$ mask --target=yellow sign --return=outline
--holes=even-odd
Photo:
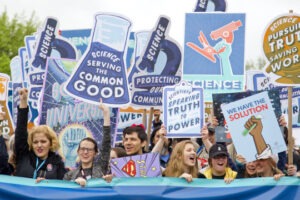
[[[270,78],[273,83],[279,85],[294,86],[299,86],[300,82],[300,60],[299,56],[300,40],[300,16],[291,13],[280,17],[276,19],[266,28],[263,40],[263,49],[266,57],[268,61],[265,67],[265,71]]]

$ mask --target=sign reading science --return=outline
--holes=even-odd
[[[299,56],[300,40],[300,16],[293,13],[281,16],[276,19],[266,28],[263,40],[263,49],[266,57],[268,61],[265,67],[264,72],[270,77],[273,82],[279,85],[284,85],[291,86],[300,84],[300,60]]]

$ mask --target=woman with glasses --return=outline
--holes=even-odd
[[[88,137],[81,140],[78,147],[77,152],[80,161],[80,165],[77,169],[67,172],[63,179],[66,180],[74,181],[78,184],[84,187],[89,179],[96,178],[104,178],[109,183],[112,179],[112,174],[106,175],[108,168],[110,156],[111,143],[110,128],[110,115],[109,108],[103,104],[100,99],[100,103],[99,107],[103,112],[104,123],[103,124],[103,135],[101,153],[100,157],[100,161],[94,163],[94,159],[98,153],[98,147],[96,141],[93,139]]]

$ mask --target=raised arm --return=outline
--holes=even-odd
[[[164,141],[168,138],[165,137],[167,133],[167,132],[164,125],[163,124],[159,130],[158,130],[157,134],[159,135],[159,139],[153,148],[151,152],[154,153],[161,153],[162,150],[164,145]]]
[[[100,159],[101,159],[100,163],[103,174],[105,174],[107,173],[109,164],[111,147],[111,136],[110,131],[111,133],[110,118],[110,110],[107,106],[102,103],[102,99],[100,99],[99,108],[102,110],[103,114],[103,120],[104,118],[103,127],[103,136],[102,140],[101,149],[100,148],[101,155]]]
[[[20,155],[25,154],[29,151],[29,146],[27,142],[28,134],[27,130],[28,114],[29,111],[28,106],[28,90],[25,88],[23,88],[19,90],[20,104],[18,108],[17,123],[15,133],[15,148],[17,160],[18,160]]]
[[[211,147],[213,144],[209,141],[209,137],[208,136],[209,132],[207,126],[203,126],[201,130],[201,134],[203,143],[207,152],[208,152]]]

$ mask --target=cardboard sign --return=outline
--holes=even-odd
[[[0,74],[0,112],[3,113],[4,111],[4,121],[3,119],[0,123],[0,130],[2,133],[4,137],[11,135],[14,133],[14,128],[12,119],[8,106],[8,83],[10,79],[8,75],[1,73]]]
[[[264,69],[265,74],[270,77],[272,82],[277,85],[296,86],[300,84],[300,79],[299,75],[300,71],[300,67],[299,48],[300,44],[299,35],[300,25],[299,27],[300,20],[300,16],[296,14],[292,13],[290,14],[282,15],[273,20],[266,28],[263,39],[263,50],[267,59],[267,63]]]
[[[164,124],[166,128],[167,132],[167,137],[180,137],[178,138],[187,137],[200,137],[200,131],[204,121],[204,108],[203,93],[202,88],[197,88],[193,87],[185,81],[181,81],[180,83],[174,86],[163,87],[163,104]]]
[[[77,48],[78,52],[78,58],[82,58],[81,57],[85,52],[90,42],[91,29],[79,29],[77,30],[63,30],[61,31],[61,35],[64,37]]]
[[[122,143],[123,139],[123,130],[127,127],[132,125],[133,124],[143,124],[143,110],[141,109],[138,110],[131,107],[129,107],[125,109],[120,109],[118,117],[118,122],[117,131],[115,135],[114,144],[114,145],[117,143]],[[148,119],[149,116],[149,112],[146,114]],[[147,126],[145,126],[146,131],[147,130]]]
[[[247,88],[251,89],[252,90],[269,90],[275,88],[277,88],[279,91],[281,105],[281,109],[283,115],[288,113],[288,94],[287,87],[279,86],[274,85],[270,77],[267,76],[263,73],[259,71],[251,71],[247,72]],[[293,87],[292,90],[292,123],[293,128],[298,127],[300,127],[300,115],[299,109],[300,105],[299,103],[300,101],[300,88],[298,87]],[[287,121],[287,116],[286,119]]]
[[[205,113],[204,118],[205,116],[205,123],[211,122],[210,121],[213,115],[213,106],[212,102],[204,102]]]
[[[47,58],[51,57],[56,58],[77,59],[76,48],[64,38],[60,36],[58,30],[59,24],[57,19],[51,17],[47,17],[40,32],[38,32],[36,42],[35,40],[34,48],[32,56],[30,60],[30,67],[31,69],[29,73],[30,90],[29,91],[29,101],[31,101],[34,108],[39,108],[39,103],[40,94],[42,89],[45,76],[44,73],[45,73]],[[32,51],[32,42],[25,47],[28,47],[28,52]],[[31,41],[32,37],[28,37],[26,42]]]
[[[276,154],[280,152],[286,151],[286,145],[283,139],[279,125],[276,117],[269,97],[268,92],[261,92],[261,93],[250,96],[237,101],[232,102],[227,104],[222,104],[221,107],[231,134],[234,144],[238,153],[239,154],[245,157],[248,163],[249,162],[259,159],[266,158],[272,154]]]
[[[189,81],[194,86],[200,87],[204,89],[204,100],[210,102],[212,101],[211,93],[239,92],[244,90],[244,55],[245,33],[245,14],[239,13],[230,14],[228,13],[187,13],[185,21],[185,43],[184,48],[183,79]]]
[[[79,101],[66,94],[63,89],[65,83],[69,77],[77,62],[73,60],[48,59],[47,66],[47,70],[45,82],[45,88],[42,94],[40,113],[39,124],[46,124],[52,128],[57,133],[61,147],[60,152],[61,156],[65,159],[65,166],[70,167],[76,167],[77,149],[80,141],[86,137],[91,137],[95,139],[100,148],[103,135],[103,112],[95,105]],[[116,124],[116,117],[118,113],[118,109],[112,109],[111,114],[111,140],[113,141]]]
[[[226,7],[227,5],[225,0],[197,0],[197,2],[194,11],[197,12],[204,12],[221,11],[226,11]]]
[[[119,158],[113,159],[110,162],[111,172],[117,177],[160,177],[161,175],[160,163],[159,158],[159,154],[157,153],[148,153],[146,154],[138,155]]]
[[[226,104],[235,101],[248,97],[254,94],[262,92],[263,91],[248,91],[244,92],[230,93],[225,93],[213,94],[213,102],[214,114],[216,117],[220,126],[222,126],[226,125],[226,124],[223,113],[221,107],[222,104]],[[272,107],[274,111],[277,118],[278,119],[279,119],[282,113],[281,111],[281,107],[279,91],[277,89],[273,89],[268,91],[269,98],[271,99]]]
[[[146,46],[144,42],[148,33],[142,33],[137,35],[136,56],[141,56],[137,60],[131,71],[130,76],[132,76],[132,106],[147,108],[154,107],[162,107],[162,87],[179,83],[181,79],[181,52],[178,44],[167,35],[170,20],[164,16],[160,16],[156,25],[147,41]]]

